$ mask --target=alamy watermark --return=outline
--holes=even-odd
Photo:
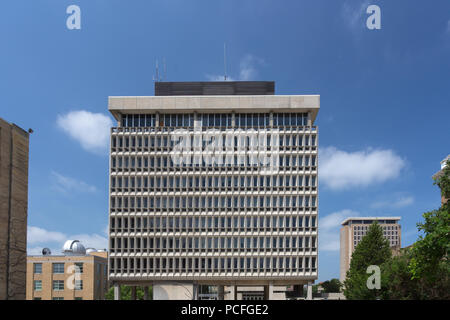
[[[366,285],[369,290],[377,289],[381,289],[381,274],[380,267],[376,265],[371,265],[367,268],[366,272],[367,274],[371,274],[368,278],[366,282]]]
[[[178,166],[192,165],[197,166],[251,166],[259,168],[259,174],[276,174],[279,169],[279,129],[272,129],[269,131],[250,129],[231,129],[221,130],[212,128],[204,130],[200,121],[194,121],[194,130],[182,129],[177,129],[171,132],[170,138],[174,146],[170,153],[173,165]]]

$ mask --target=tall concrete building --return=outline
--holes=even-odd
[[[342,282],[346,279],[346,274],[350,267],[351,256],[355,248],[366,234],[371,224],[375,221],[379,223],[383,230],[384,237],[388,240],[393,251],[398,251],[401,247],[401,227],[398,221],[402,218],[398,217],[351,217],[344,220],[341,224],[342,226],[340,232],[340,281]]]
[[[0,300],[25,300],[26,262],[27,209],[28,201],[28,176],[29,134],[25,131],[14,124],[9,123],[0,118]]]
[[[77,240],[69,240],[65,242],[63,249],[63,254],[55,255],[50,254],[48,250],[44,249],[42,255],[31,255],[27,257],[26,300],[104,300],[108,289],[107,272],[107,251],[99,251],[92,248],[85,249],[83,245]]]
[[[318,237],[318,128],[314,124],[320,105],[320,97],[316,95],[274,95],[274,82],[155,82],[155,96],[109,97],[109,110],[118,122],[111,132],[109,226],[109,278],[114,284],[117,299],[120,285],[145,286],[153,285],[154,299],[198,299],[201,285],[217,286],[218,299],[236,299],[239,294],[250,299],[262,296],[268,299],[278,298],[277,291],[289,285],[306,286],[311,297],[311,285],[317,277]],[[252,294],[254,286],[261,288],[261,292]],[[250,289],[238,291],[237,287]]]

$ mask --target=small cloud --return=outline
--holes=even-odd
[[[359,3],[352,1],[345,1],[342,6],[341,15],[345,22],[348,28],[349,28],[353,31],[363,30],[365,27],[365,21],[364,17],[367,8],[370,4],[368,0],[363,1],[365,2]]]
[[[76,239],[80,241],[85,247],[86,248],[104,249],[108,248],[108,238],[102,235],[96,234],[79,234],[77,235],[72,235],[71,234],[70,239]]]
[[[67,238],[66,235],[60,232],[50,231],[37,227],[31,226],[30,225],[27,229],[27,243],[30,244],[34,244],[48,242],[63,242]]]
[[[81,144],[82,148],[90,152],[101,154],[106,152],[109,142],[109,137],[110,129],[113,124],[111,118],[106,115],[99,113],[94,113],[83,110],[79,110],[77,111],[72,111],[64,115],[59,115],[57,118],[57,126],[75,140]]]
[[[241,60],[240,65],[240,80],[246,81],[250,80],[254,80],[257,78],[258,72],[257,67],[265,64],[264,60],[260,58],[250,54],[246,54]]]
[[[341,222],[350,217],[356,217],[360,215],[358,212],[346,209],[340,211],[332,213],[324,217],[319,219],[319,249],[326,251],[339,251],[340,247],[340,232]]]
[[[414,203],[414,197],[410,196],[402,196],[397,198],[390,201],[386,201],[386,200],[382,201],[378,201],[371,204],[371,208],[377,209],[382,208],[390,208],[394,209],[401,208],[408,206]]]
[[[361,151],[351,152],[342,151],[334,147],[328,147],[320,149],[319,166],[321,169],[319,173],[321,181],[327,187],[333,190],[342,190],[351,188],[362,187],[384,182],[391,179],[398,177],[400,172],[405,166],[405,161],[397,155],[391,150],[381,150],[369,149]]]
[[[447,34],[450,34],[450,19],[449,21],[448,19],[447,24],[446,30]]]
[[[248,81],[257,79],[258,75],[258,67],[266,65],[263,59],[251,54],[246,54],[241,60],[239,66],[239,76],[237,79],[233,77],[227,76],[227,81]],[[207,74],[206,77],[209,81],[224,81],[224,75],[215,75]]]
[[[87,184],[86,182],[73,178],[65,176],[52,170],[51,175],[54,181],[53,187],[59,191],[64,193],[71,192],[84,192],[93,193],[97,191],[97,189],[95,186]]]

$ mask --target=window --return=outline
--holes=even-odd
[[[52,300],[64,300],[64,298],[62,297],[53,297]]]
[[[78,273],[83,273],[83,263],[75,263],[75,271]]]
[[[53,273],[59,274],[63,274],[64,272],[64,263],[53,263]]]
[[[75,280],[75,290],[83,290],[83,280]]]
[[[53,290],[58,291],[64,290],[64,280],[53,280]]]
[[[34,284],[33,287],[35,291],[41,291],[42,289],[42,281],[40,280],[34,280]]]
[[[83,300],[83,298],[81,297],[75,297],[74,300]]]
[[[42,274],[42,263],[34,263],[33,265],[34,273],[37,274]]]

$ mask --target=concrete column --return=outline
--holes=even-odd
[[[227,299],[225,300],[236,300],[236,287],[233,285],[229,285],[231,286],[227,286],[227,287],[229,291],[227,295]]]
[[[312,294],[312,285],[313,284],[309,283],[307,285],[307,293],[306,300],[311,300],[313,299]]]
[[[144,289],[144,300],[149,300],[149,290],[148,286],[145,286]]]
[[[308,112],[307,120],[307,124],[308,126],[312,126],[311,112]]]
[[[118,283],[114,283],[114,300],[121,300],[121,298],[120,285]]]
[[[218,300],[224,300],[224,287],[223,285],[219,285],[218,288]]]
[[[274,124],[273,117],[273,112],[271,111],[269,115],[269,127],[273,127],[273,122]]]
[[[136,286],[131,286],[131,300],[136,300]]]
[[[197,283],[193,283],[193,290],[192,297],[193,295],[193,300],[198,300],[198,285]]]
[[[269,282],[268,288],[267,297],[268,295],[267,300],[273,300],[274,298],[274,292],[273,288],[274,290],[273,282]]]

